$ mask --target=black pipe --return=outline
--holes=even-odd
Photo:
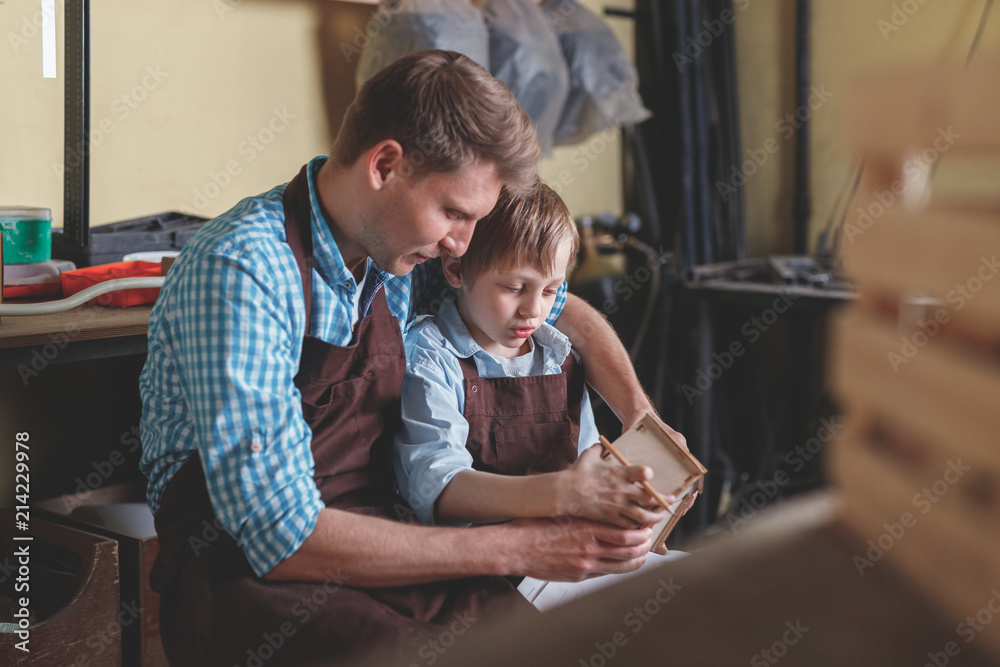
[[[798,255],[808,254],[809,219],[811,213],[809,147],[809,125],[810,65],[810,45],[809,26],[810,4],[809,0],[797,0],[796,32],[797,36],[796,54],[797,60],[796,95],[796,120],[799,124],[797,131],[795,189],[793,208],[794,232],[794,253]],[[804,118],[797,115],[802,109]]]
[[[64,99],[64,191],[63,234],[73,248],[73,254],[83,251],[89,244],[90,110],[90,0],[69,0],[65,6],[64,37],[65,46]],[[78,257],[70,258],[79,261]]]
[[[682,241],[684,249],[682,270],[699,263],[697,249],[697,222],[695,204],[695,158],[694,129],[695,121],[692,110],[692,89],[691,80],[693,76],[690,65],[685,65],[678,68],[677,106],[679,114],[680,146],[680,175],[683,218]],[[686,45],[686,38],[690,34],[689,29],[687,5],[688,0],[674,0],[674,14],[677,48],[682,52]]]
[[[723,33],[718,40],[719,47],[716,54],[716,67],[719,95],[722,101],[720,105],[720,119],[725,149],[725,158],[720,165],[720,169],[726,169],[727,165],[740,165],[742,146],[740,129],[738,83],[736,76],[735,32],[734,21],[724,25]],[[743,188],[738,188],[736,193],[731,193],[726,203],[726,216],[728,224],[727,255],[719,259],[727,261],[745,259],[747,255],[747,245],[744,194]],[[721,0],[718,4],[719,16],[733,14],[733,0]],[[730,175],[727,171],[722,173],[721,179],[726,182]]]
[[[697,174],[695,181],[697,201],[696,212],[699,233],[700,249],[699,264],[709,264],[715,262],[715,226],[711,180],[709,166],[711,155],[709,136],[710,116],[708,102],[708,91],[711,86],[711,62],[710,55],[712,47],[710,43],[700,57],[695,59],[693,76],[691,77],[696,151],[694,157]],[[701,0],[694,0],[691,5],[691,11],[689,17],[691,34],[695,35],[697,39],[704,28]]]

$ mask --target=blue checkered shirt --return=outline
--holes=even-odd
[[[310,430],[302,415],[300,394],[294,384],[306,329],[303,288],[297,265],[286,240],[282,200],[285,184],[257,196],[245,199],[192,236],[171,270],[150,317],[147,360],[140,377],[142,458],[139,466],[148,478],[147,502],[155,515],[168,481],[195,452],[200,454],[212,505],[223,528],[234,537],[259,577],[296,551],[312,532],[323,504],[314,481]],[[308,179],[314,254],[311,335],[341,347],[351,341],[356,280],[347,268],[322,213],[316,194],[315,174],[326,158],[320,157],[309,162]],[[387,303],[405,333],[412,312],[435,311],[446,288],[437,262],[429,262],[411,276],[391,276],[370,262],[360,311],[366,314],[377,288],[384,287]],[[558,316],[566,299],[564,285],[549,321]]]

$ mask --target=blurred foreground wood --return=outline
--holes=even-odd
[[[869,546],[848,532],[836,519],[837,501],[832,495],[824,495],[783,505],[750,518],[737,535],[718,538],[685,558],[548,613],[478,622],[459,637],[448,631],[417,649],[408,665],[500,667],[531,665],[579,667],[667,665],[875,665],[882,666],[934,664],[929,656],[940,655],[939,665],[992,665],[975,641],[967,643],[955,633],[960,619],[949,616],[915,591],[893,566],[880,562],[860,574],[854,558],[865,554]],[[401,664],[373,659],[359,664],[373,667]],[[950,642],[958,656],[945,654]]]

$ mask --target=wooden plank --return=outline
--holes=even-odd
[[[96,664],[117,667],[122,665],[121,646],[118,636],[108,632],[119,625],[121,613],[118,580],[118,543],[114,540],[49,522],[37,517],[31,517],[29,534],[35,539],[29,542],[13,542],[14,518],[12,511],[0,509],[0,536],[13,553],[16,548],[28,546],[31,572],[30,589],[21,592],[29,596],[30,606],[39,616],[30,627],[29,653],[14,648],[20,638],[13,632],[0,633],[0,664],[34,666]],[[66,550],[79,557],[79,569],[53,562],[52,547]],[[15,596],[12,576],[7,582],[9,589],[6,593],[11,597]],[[71,584],[67,589],[60,584],[66,580]],[[100,632],[107,639],[97,641]]]
[[[930,309],[929,318],[936,316],[957,332],[988,342],[1000,343],[1000,212],[952,212],[930,211],[915,213],[905,210],[901,202],[870,223],[861,217],[846,226],[842,252],[845,269],[861,290],[894,300],[920,293],[941,300],[942,305]]]
[[[917,516],[931,512],[953,515],[946,522],[956,531],[955,542],[991,553],[1000,560],[1000,525],[995,496],[999,492],[996,473],[971,464],[964,458],[955,456],[937,443],[915,434],[908,425],[891,422],[874,412],[866,412],[864,418],[852,414],[850,426],[838,440],[834,462],[835,479],[841,483],[849,500],[872,506],[895,506],[888,514],[878,513],[881,521],[896,521],[905,511]],[[880,468],[887,471],[886,476],[890,483],[853,486],[856,482],[840,467],[846,462],[853,464],[857,449],[859,458],[878,459]],[[905,485],[892,485],[891,480],[897,478],[907,480]]]
[[[953,66],[921,65],[875,75],[861,81],[851,91],[847,105],[849,141],[856,155],[887,164],[896,164],[898,170],[913,151],[933,147],[935,142],[950,129],[961,136],[954,143],[955,151],[1000,151],[1000,125],[995,121],[1000,112],[1000,67],[995,59],[985,59],[966,70]]]
[[[932,339],[923,347],[906,348],[907,342],[889,325],[861,308],[845,309],[831,320],[831,381],[836,392],[849,410],[863,408],[883,414],[897,423],[905,424],[932,442],[938,442],[955,456],[960,456],[976,467],[996,471],[1000,476],[1000,449],[996,444],[1000,431],[1000,367],[971,351],[954,344],[943,336]]]
[[[968,631],[963,629],[964,619],[976,616],[1000,592],[1000,545],[995,526],[985,526],[964,508],[960,494],[953,489],[943,495],[925,512],[926,506],[904,500],[909,495],[918,497],[927,481],[915,478],[899,465],[876,452],[863,442],[840,441],[831,450],[831,464],[844,495],[846,520],[864,541],[852,558],[860,574],[867,577],[883,566],[893,566],[910,577],[911,582],[955,619],[956,634],[970,641],[974,639],[1000,658],[1000,633],[994,626],[968,639]]]
[[[85,305],[64,312],[51,314],[0,318],[0,348],[28,347],[53,343],[61,346],[70,342],[146,334],[152,305],[138,306],[121,309],[98,306]]]

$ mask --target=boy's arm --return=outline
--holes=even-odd
[[[464,415],[464,391],[462,371],[458,360],[451,351],[442,347],[441,335],[432,321],[413,328],[406,337],[408,362],[401,393],[402,426],[394,438],[393,461],[400,492],[423,525],[435,524],[435,504],[439,495],[456,473],[472,470],[473,457],[465,446],[469,427]]]
[[[657,523],[665,517],[663,511],[645,509],[655,505],[651,497],[635,483],[651,479],[651,470],[642,466],[621,467],[602,459],[600,444],[586,450],[570,468],[559,472],[522,476],[501,475],[472,470],[457,472],[437,498],[436,515],[443,522],[487,523],[519,518],[539,518],[559,516],[570,516],[605,522],[624,528]]]
[[[655,410],[638,379],[631,361],[617,334],[602,314],[578,296],[568,293],[565,307],[554,325],[568,337],[583,361],[587,382],[609,405],[623,424],[623,431],[628,430],[648,413],[659,419]],[[685,436],[664,425],[678,443],[686,448]]]

